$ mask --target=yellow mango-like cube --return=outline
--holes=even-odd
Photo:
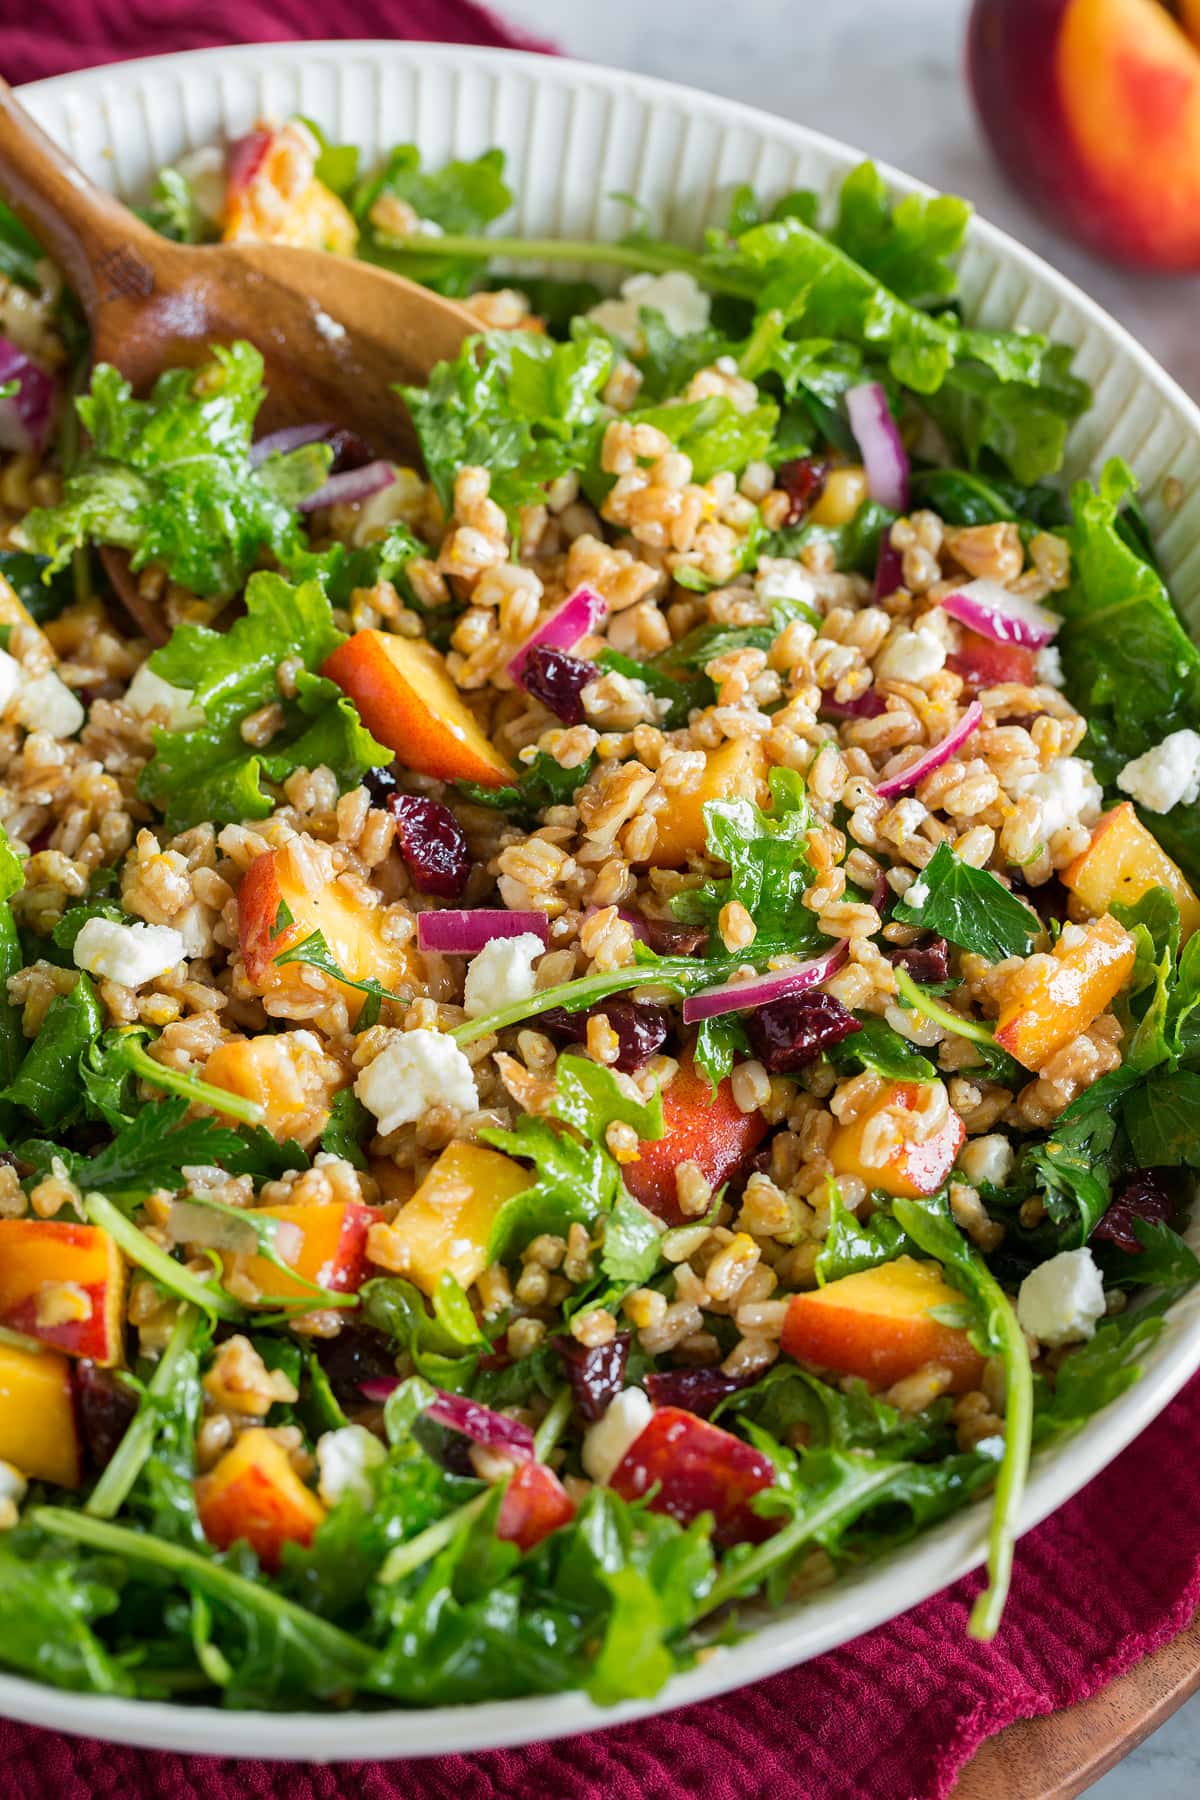
[[[294,1137],[306,1149],[318,1138],[328,1121],[334,1094],[347,1081],[342,1065],[326,1053],[313,1033],[303,1029],[227,1040],[212,1050],[204,1067],[204,1079],[212,1085],[263,1105],[265,1127],[281,1144]]]
[[[1089,845],[1062,873],[1063,883],[1094,916],[1104,913],[1114,901],[1131,905],[1152,887],[1161,886],[1173,896],[1179,909],[1182,935],[1185,940],[1200,926],[1200,899],[1177,865],[1138,818],[1132,802],[1125,801],[1106,813],[1095,825]]]
[[[308,1544],[326,1515],[325,1506],[298,1476],[284,1448],[264,1428],[247,1429],[210,1472],[195,1481],[197,1509],[206,1538],[220,1550],[242,1540],[250,1544],[266,1569],[278,1569],[286,1543]]]
[[[1108,913],[1085,927],[1067,925],[1050,955],[1039,958],[1037,980],[1024,986],[1003,1009],[995,1033],[995,1041],[1028,1069],[1039,1071],[1052,1055],[1084,1030],[1108,1006],[1128,980],[1137,954],[1133,937]]]
[[[832,469],[827,476],[822,492],[807,514],[808,520],[821,526],[837,527],[847,524],[856,515],[867,498],[868,487],[865,469],[857,464]]]
[[[80,1484],[81,1464],[69,1363],[65,1356],[52,1350],[39,1353],[0,1343],[0,1459],[11,1464],[29,1479],[44,1480],[72,1490]]]
[[[655,866],[674,867],[686,864],[689,854],[704,852],[707,832],[702,808],[707,801],[748,798],[765,808],[769,796],[765,750],[758,739],[730,739],[706,755],[706,767],[698,783],[686,792],[672,794],[669,805],[657,814],[657,834],[651,859]]]
[[[486,1269],[490,1261],[488,1246],[497,1216],[507,1201],[531,1185],[530,1173],[505,1155],[477,1144],[455,1143],[447,1147],[410,1200],[405,1203],[390,1224],[373,1226],[368,1239],[368,1254],[373,1262],[407,1278],[431,1298],[441,1276],[449,1272],[466,1291]]]
[[[892,1262],[837,1279],[816,1290],[795,1295],[789,1303],[782,1334],[784,1352],[805,1363],[887,1387],[932,1362],[951,1370],[953,1392],[963,1393],[978,1385],[984,1361],[964,1328],[943,1323],[932,1315],[946,1306],[964,1307],[963,1295],[947,1284],[937,1263],[904,1256]]]
[[[941,1187],[953,1166],[966,1136],[963,1120],[949,1107],[934,1130],[926,1132],[921,1113],[940,1084],[897,1081],[885,1084],[868,1110],[835,1126],[828,1152],[835,1174],[852,1175],[896,1197],[914,1198],[933,1193]]]

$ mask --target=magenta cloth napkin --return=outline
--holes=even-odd
[[[402,1763],[347,1763],[330,1767],[275,1765],[137,1751],[0,1721],[0,1794],[26,1800],[116,1800],[148,1794],[162,1800],[582,1800],[938,1800],[949,1794],[960,1770],[982,1741],[1015,1720],[1038,1716],[1086,1698],[1185,1628],[1200,1601],[1200,1387],[1198,1377],[1115,1463],[1020,1545],[1010,1601],[997,1640],[981,1647],[964,1635],[979,1577],[968,1578],[893,1622],[814,1662],[712,1702],[611,1731],[513,1750]],[[297,38],[385,37],[550,49],[509,29],[471,0],[188,0],[104,5],[103,0],[44,0],[28,25],[0,24],[0,70],[12,83],[133,56],[233,42],[274,42]]]

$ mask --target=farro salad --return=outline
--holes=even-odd
[[[499,152],[431,171],[404,145],[373,172],[296,120],[163,172],[148,216],[177,238],[256,237],[369,257],[467,300],[481,330],[408,404],[425,466],[393,467],[330,420],[258,437],[262,361],[244,342],[162,377],[146,399],[88,356],[74,304],[15,220],[0,218],[0,627],[0,1129],[0,1665],[77,1691],[275,1707],[464,1702],[581,1687],[600,1703],[647,1695],[739,1629],[738,1602],[778,1603],[825,1585],[970,1502],[991,1508],[990,1565],[970,1622],[980,1638],[1000,1623],[1030,1446],[1062,1438],[1131,1384],[1168,1303],[1200,1274],[1180,1231],[1200,1150],[1200,657],[1175,616],[1124,464],[1064,493],[1053,479],[1089,394],[1060,345],[964,324],[953,301],[965,203],[888,196],[870,164],[849,174],[830,217],[803,191],[766,205],[744,188],[698,251],[632,231],[616,244],[537,243],[487,234],[511,203]],[[574,277],[579,265],[617,270],[616,295]]]

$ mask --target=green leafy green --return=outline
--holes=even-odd
[[[79,1075],[80,1058],[101,1030],[102,1018],[99,1001],[90,978],[81,972],[71,992],[57,995],[47,1010],[39,1031],[1,1098],[29,1114],[43,1128],[60,1127],[78,1111],[80,1102]]]
[[[900,298],[912,305],[926,306],[953,296],[958,281],[952,260],[961,248],[972,210],[968,202],[948,195],[909,195],[892,205],[884,179],[870,162],[858,165],[844,180],[839,195],[837,215],[829,235],[844,252]]]
[[[834,1067],[840,1071],[868,1070],[888,1080],[927,1081],[937,1079],[937,1069],[912,1043],[877,1016],[863,1013],[855,1015],[859,1029],[826,1052]]]
[[[116,1610],[120,1599],[120,1577],[116,1569],[95,1559],[79,1559],[23,1531],[6,1533],[0,1544],[0,1661],[10,1670],[73,1691],[119,1696],[133,1694],[136,1686],[127,1668],[105,1646],[94,1627]]]
[[[1026,956],[1041,928],[1037,916],[994,875],[959,859],[947,843],[940,843],[914,886],[921,894],[919,906],[909,897],[901,898],[892,915],[898,921],[936,932],[954,944],[993,963],[1014,956]]]
[[[1157,1073],[1154,1078],[1141,1084],[1126,1097],[1122,1110],[1122,1120],[1129,1137],[1134,1163],[1144,1166],[1200,1167],[1200,1073],[1181,1070],[1174,1073]]]
[[[395,255],[397,233],[387,231],[384,208],[377,223],[371,212],[381,198],[402,202],[421,220],[451,234],[478,233],[510,208],[513,195],[503,180],[505,155],[497,148],[473,160],[452,160],[433,172],[422,168],[419,150],[412,143],[393,148],[383,165],[356,185],[350,207],[361,228],[358,254],[449,295],[463,295],[471,289],[486,257],[440,254],[433,233],[413,243],[411,235],[403,232],[405,254]]]
[[[862,1222],[844,1204],[835,1187],[831,1193],[828,1231],[816,1258],[815,1271],[820,1284],[888,1262],[903,1254],[912,1254],[916,1247],[899,1223],[886,1208],[878,1209]]]
[[[49,559],[29,552],[8,549],[0,552],[0,577],[7,581],[31,617],[41,625],[57,617],[76,597],[73,571],[69,569],[51,570]]]
[[[162,169],[157,176],[150,200],[140,216],[162,235],[179,243],[198,244],[213,241],[219,234],[216,226],[199,205],[192,182],[176,168],[168,166]]]
[[[714,932],[723,906],[738,901],[753,918],[757,930],[750,954],[755,958],[814,949],[823,941],[814,916],[801,897],[814,878],[807,851],[807,836],[813,822],[802,779],[796,772],[776,767],[769,775],[771,809],[766,812],[751,799],[714,800],[704,803],[708,855],[729,866],[729,876],[708,880],[697,888],[684,890],[672,903],[672,912],[683,922],[704,925]]]
[[[321,1135],[321,1149],[330,1154],[341,1157],[360,1170],[367,1168],[367,1159],[362,1146],[373,1133],[373,1122],[367,1110],[355,1095],[352,1087],[345,1087],[336,1094],[331,1105],[329,1119]]]
[[[548,751],[538,751],[530,762],[520,764],[516,784],[496,788],[463,782],[458,784],[459,790],[471,803],[507,813],[518,823],[534,825],[542,812],[553,806],[569,804],[595,767],[595,756],[590,756],[573,768],[563,768]]]
[[[293,946],[276,954],[273,960],[277,966],[298,963],[318,968],[342,985],[368,996],[356,1022],[357,1030],[367,1030],[378,1021],[382,1002],[388,1000],[403,1004],[402,998],[386,988],[374,977],[361,980],[350,977],[335,960],[323,933],[318,929]]]

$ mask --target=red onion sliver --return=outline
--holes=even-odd
[[[729,1012],[755,1009],[818,985],[836,971],[847,955],[848,947],[846,940],[841,940],[829,950],[808,962],[743,980],[732,980],[686,998],[683,1004],[684,1022],[694,1023]]]
[[[586,586],[580,586],[540,623],[507,665],[507,672],[519,685],[523,685],[523,673],[530,654],[537,647],[551,647],[569,652],[584,637],[595,632],[607,613],[607,601],[594,590]]]
[[[358,1385],[359,1391],[365,1399],[377,1404],[382,1404],[401,1383],[400,1376],[391,1377],[379,1376],[361,1381]]]
[[[29,358],[23,350],[6,338],[0,337],[0,383],[18,380],[18,392],[5,399],[0,399],[0,449],[40,453],[46,445],[54,420],[57,403],[57,384],[50,373]]]
[[[473,955],[494,939],[515,937],[530,933],[537,935],[544,944],[548,943],[548,922],[545,914],[537,911],[513,911],[503,908],[479,908],[470,910],[439,909],[420,912],[418,919],[418,949],[444,953]]]
[[[990,641],[1001,643],[1012,643],[1035,649],[1050,643],[1061,627],[1061,619],[1025,597],[1013,594],[998,582],[986,579],[978,579],[941,598],[939,603],[948,614]]]
[[[903,559],[901,554],[891,543],[890,526],[881,535],[874,579],[873,598],[878,599],[886,598],[903,586]]]
[[[330,422],[315,422],[283,428],[263,437],[251,445],[248,460],[252,468],[259,467],[269,456],[287,454],[310,443],[322,441],[338,428]]]
[[[926,776],[947,761],[961,746],[980,724],[983,714],[982,704],[976,698],[970,705],[959,721],[943,739],[926,751],[914,762],[904,769],[876,784],[876,792],[882,798],[889,798],[912,789]]]
[[[879,382],[866,382],[849,389],[845,397],[851,428],[860,450],[866,472],[868,493],[873,500],[898,512],[905,512],[908,508],[910,465],[898,428],[889,408],[886,392]]]
[[[498,1450],[518,1461],[532,1460],[535,1454],[533,1432],[527,1425],[497,1412],[465,1396],[436,1389],[436,1397],[426,1410],[426,1416],[484,1446]],[[359,1392],[372,1403],[383,1403],[401,1383],[401,1377],[376,1377],[359,1382]]]
[[[395,473],[389,462],[377,460],[331,477],[318,489],[298,502],[297,510],[304,513],[338,504],[358,502],[391,484],[395,479]]]

